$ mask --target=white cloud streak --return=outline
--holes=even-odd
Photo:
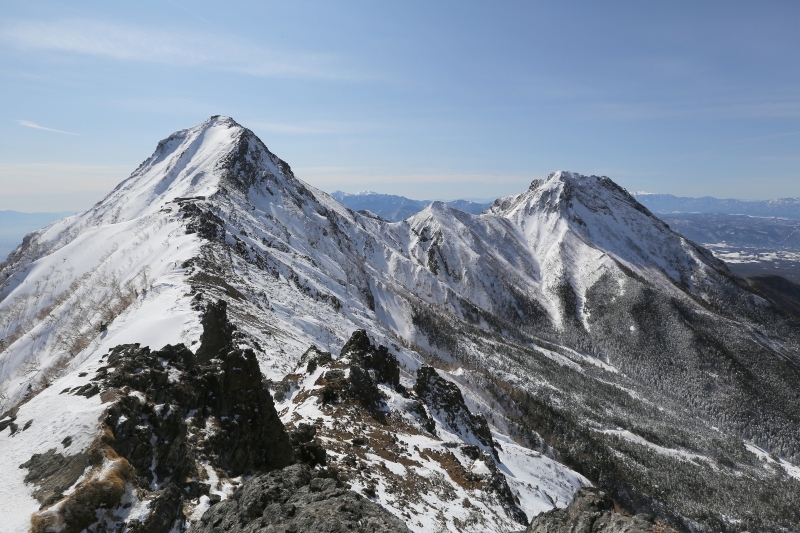
[[[76,133],[55,129],[42,126],[34,122],[25,120],[15,120],[19,125],[30,128],[52,132],[76,136],[83,136],[83,135]]]
[[[135,61],[179,66],[202,67],[264,77],[303,78],[320,78],[354,80],[370,78],[345,68],[339,58],[331,54],[313,54],[276,51],[218,35],[145,28],[86,19],[69,19],[53,21],[20,20],[0,26],[0,42],[18,49],[30,51],[46,51],[87,55],[121,61]]]

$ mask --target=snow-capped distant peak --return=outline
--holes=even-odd
[[[517,227],[537,257],[550,257],[549,268],[558,279],[569,279],[579,294],[594,283],[605,269],[601,264],[608,262],[607,267],[614,270],[616,263],[622,263],[632,270],[647,275],[661,276],[665,273],[672,282],[691,287],[697,271],[707,269],[712,261],[714,268],[724,268],[681,236],[672,231],[625,189],[606,176],[587,176],[574,172],[558,171],[541,180],[534,180],[528,190],[518,195],[499,199],[490,208],[491,213],[510,220]],[[570,262],[561,263],[565,254],[571,258]]]
[[[533,180],[528,190],[518,195],[498,199],[491,207],[491,211],[496,214],[510,216],[522,206],[529,211],[535,206],[537,211],[549,212],[575,208],[576,201],[590,209],[607,212],[611,204],[621,204],[646,214],[651,214],[628,191],[606,176],[589,176],[562,170],[550,174],[547,178]]]
[[[217,192],[220,184],[220,161],[234,149],[246,130],[228,117],[214,116],[197,126],[176,132],[160,142],[152,156],[146,160],[123,182],[92,210],[98,215],[106,215],[110,210],[114,210],[114,218],[118,221],[136,218],[150,211],[160,209],[177,198],[210,196]]]

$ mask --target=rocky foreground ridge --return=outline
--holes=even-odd
[[[396,532],[409,531],[402,520],[375,503],[375,481],[368,481],[361,494],[350,489],[365,477],[359,459],[370,452],[392,455],[409,421],[395,418],[379,385],[393,389],[409,400],[405,414],[433,437],[437,421],[460,430],[476,444],[462,444],[460,454],[439,457],[449,475],[501,502],[509,516],[524,524],[528,522],[499,468],[497,448],[485,419],[470,412],[458,387],[439,376],[432,367],[421,367],[412,393],[400,384],[398,362],[384,346],[374,346],[363,329],[355,332],[338,358],[311,348],[304,357],[305,371],[312,374],[326,368],[317,380],[316,403],[334,409],[341,422],[355,413],[360,421],[372,421],[370,436],[335,442],[332,451],[349,447],[353,453],[328,455],[315,426],[301,423],[289,432],[280,421],[267,386],[276,387],[285,401],[285,385],[262,381],[253,352],[234,349],[224,301],[209,305],[203,318],[205,343],[194,353],[179,345],[152,352],[137,345],[122,345],[110,351],[88,385],[63,390],[61,394],[101,397],[106,406],[102,432],[86,454],[68,455],[69,441],[59,450],[52,449],[19,466],[29,471],[26,479],[39,487],[35,494],[42,506],[31,518],[31,532],[60,531],[66,533],[117,531],[157,533],[185,529],[202,533],[333,531]],[[537,515],[525,531],[529,533],[593,532],[622,533],[671,532],[670,528],[646,515],[620,514],[606,491],[581,487],[568,507]],[[407,476],[389,481],[401,492],[403,484],[415,491],[437,490],[421,479]],[[490,466],[486,475],[463,469],[470,458]]]
[[[234,349],[223,301],[210,305],[204,316],[204,342],[195,355],[181,344],[154,351],[134,345],[122,345],[108,352],[89,384],[60,392],[90,398],[98,394],[106,406],[101,430],[87,453],[70,454],[69,440],[19,466],[27,471],[26,481],[36,485],[41,509],[31,517],[31,531],[36,533],[93,531],[168,532],[195,524],[194,531],[342,531],[353,528],[371,532],[408,531],[402,522],[374,502],[345,488],[335,466],[328,468],[325,451],[314,439],[313,427],[305,426],[288,433],[278,416],[252,351]],[[230,480],[226,487],[219,479]]]

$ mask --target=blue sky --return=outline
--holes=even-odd
[[[199,123],[214,114],[229,115],[252,130],[304,180],[324,190],[372,190],[418,198],[493,197],[523,191],[531,180],[559,169],[607,175],[630,190],[757,199],[800,195],[800,3],[796,2],[417,2],[210,2],[175,0],[156,2],[27,2],[0,3],[0,209],[57,211],[85,209],[133,171],[170,132]]]

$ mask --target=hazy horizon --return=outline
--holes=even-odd
[[[407,2],[402,4],[295,2],[288,4],[187,2],[112,4],[87,0],[67,3],[34,0],[0,7],[0,68],[4,81],[0,94],[0,209],[83,210],[101,198],[151,154],[159,140],[217,114],[229,115],[254,132],[305,181],[323,190],[354,192],[365,189],[415,198],[499,197],[524,190],[531,181],[559,169],[608,176],[628,189],[695,197],[762,199],[800,196],[800,37],[793,27],[800,14],[800,4],[738,2],[658,5],[625,2],[532,4],[518,1],[504,4]]]

